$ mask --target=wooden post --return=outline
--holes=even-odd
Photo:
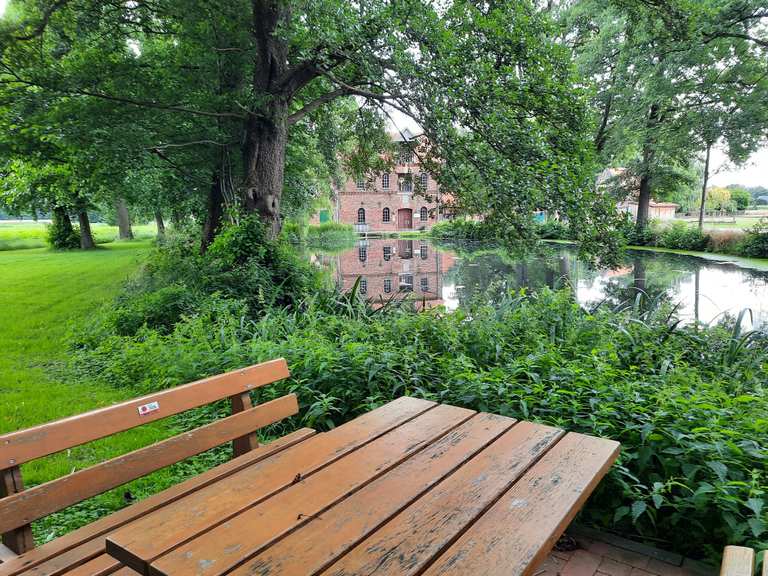
[[[257,433],[254,432],[247,435],[237,438],[232,442],[233,448],[233,458],[240,456],[259,446],[258,437]],[[246,410],[253,407],[249,391],[230,397],[232,414]]]
[[[32,534],[31,525],[27,524],[2,535],[2,543],[15,553],[20,554],[34,548],[34,543]],[[0,498],[6,497],[24,490],[20,468],[15,466],[10,468],[0,471],[1,478],[0,485]]]

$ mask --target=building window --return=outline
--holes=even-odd
[[[365,209],[363,208],[359,208],[357,214],[357,223],[360,224],[365,224],[366,220],[365,215]]]
[[[362,245],[358,247],[358,254],[360,262],[365,262],[367,259],[367,246]]]
[[[359,293],[363,295],[367,295],[367,281],[364,277],[360,277],[359,286]]]
[[[428,258],[428,247],[425,243],[420,246],[420,258],[424,260]]]
[[[420,184],[423,189],[426,190],[428,186],[428,174],[424,172],[420,174]]]
[[[389,261],[391,259],[392,253],[392,247],[390,246],[384,246],[383,249],[383,257],[385,261]]]
[[[364,191],[366,186],[366,182],[365,178],[358,178],[356,181],[356,186],[358,191]]]
[[[399,184],[400,188],[400,192],[407,193],[412,193],[412,181],[410,176],[405,176],[400,179]]]
[[[411,149],[406,146],[408,145],[403,145],[400,152],[400,164],[408,164],[413,162],[413,153]]]
[[[406,292],[413,292],[413,276],[409,274],[400,275],[400,290]]]
[[[420,287],[422,292],[428,292],[429,290],[429,282],[428,277],[422,277],[420,280]]]
[[[384,173],[383,175],[382,173],[382,187],[384,190],[388,190],[390,185],[390,178],[388,173]]]
[[[420,211],[420,218],[422,221],[426,221],[428,218],[428,210],[426,207],[422,207]]]
[[[392,283],[391,279],[384,279],[384,283],[383,290],[384,288],[384,293],[391,293],[392,291]]]
[[[385,223],[389,223],[391,220],[391,215],[389,207],[385,207],[382,212],[382,221]]]

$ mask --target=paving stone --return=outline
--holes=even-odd
[[[603,559],[598,555],[584,550],[576,550],[571,558],[563,567],[560,572],[561,576],[593,576],[597,570]]]
[[[620,562],[608,557],[604,557],[598,569],[599,571],[609,575],[610,576],[629,576],[633,567],[627,563]]]
[[[620,562],[631,565],[633,567],[644,569],[648,566],[651,557],[639,553],[614,546],[603,542],[595,541],[590,546],[588,550],[594,554],[607,557]]]

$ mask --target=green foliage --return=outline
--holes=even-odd
[[[693,251],[703,251],[709,246],[709,237],[696,227],[684,222],[675,222],[661,229],[657,240],[656,245],[661,247]]]
[[[306,242],[311,246],[320,246],[332,248],[343,247],[350,247],[357,240],[357,235],[351,225],[337,222],[326,222],[318,225],[312,225],[307,228]]]
[[[764,219],[752,228],[748,230],[746,236],[738,249],[742,255],[750,257],[768,258],[768,220]]]
[[[172,284],[151,292],[143,292],[133,297],[120,299],[125,303],[118,302],[109,320],[118,335],[134,335],[144,326],[164,332],[173,327],[181,318],[184,313],[192,310],[194,299],[185,286],[177,284]]]
[[[491,242],[498,242],[497,231],[483,222],[479,221],[459,219],[454,219],[441,222],[432,227],[429,233],[431,237],[447,240],[461,240]]]
[[[571,231],[567,224],[555,218],[549,218],[537,226],[537,234],[539,238],[546,239],[553,239],[564,240],[571,239]]]
[[[47,228],[46,239],[49,246],[55,249],[75,249],[80,247],[80,233],[78,227],[73,227],[69,221],[55,218]]]
[[[752,196],[747,189],[739,186],[729,186],[728,188],[731,192],[731,199],[735,205],[736,210],[742,211],[748,209],[752,201]]]

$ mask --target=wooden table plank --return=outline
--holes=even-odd
[[[337,576],[366,575],[374,573],[378,576],[393,575],[408,575],[420,573],[430,560],[453,541],[470,524],[479,517],[561,438],[564,432],[558,429],[525,422],[521,422],[482,452],[362,542],[321,574]],[[509,536],[510,532],[505,524],[496,524],[495,534]],[[479,562],[463,574],[485,574]]]
[[[322,515],[326,509],[348,496],[427,446],[474,415],[473,411],[452,406],[440,405],[343,458],[312,476],[301,481],[257,506],[242,513],[152,562],[151,573],[157,575],[186,575],[213,576],[220,575],[237,566],[275,539],[304,524],[317,515]],[[144,551],[157,549],[134,544],[127,551],[135,558],[150,558]],[[126,564],[139,570],[140,564],[127,562],[121,557]]]
[[[302,576],[316,573],[370,534],[409,504],[490,445],[511,427],[515,420],[491,414],[479,414],[388,473],[268,548],[239,568],[231,572],[229,576],[263,576],[279,574],[283,576]]]
[[[0,565],[0,576],[16,576],[22,573],[26,576],[56,576],[104,552],[104,541],[100,536],[137,518],[172,502],[190,493],[298,443],[314,435],[315,430],[304,428],[264,445],[245,455],[229,461],[154,495],[133,504],[112,514],[29,551],[18,557]]]
[[[525,576],[531,574],[544,558],[618,456],[619,446],[618,442],[570,433],[550,451],[425,572],[424,576],[466,575],[475,571],[477,566],[482,566],[482,574],[489,576]]]
[[[65,576],[105,576],[113,573],[120,565],[116,566],[113,558],[106,554],[102,554],[72,569],[65,572]]]
[[[315,436],[297,446],[295,452],[288,450],[228,477],[162,509],[160,516],[148,515],[135,521],[108,536],[106,542],[107,552],[117,551],[118,558],[139,571],[148,569],[142,559],[152,560],[171,549],[227,520],[292,485],[299,479],[310,476],[333,462],[436,407],[436,403],[412,398],[400,398],[341,426],[329,432]],[[137,554],[128,556],[120,555],[123,548],[135,548]]]

